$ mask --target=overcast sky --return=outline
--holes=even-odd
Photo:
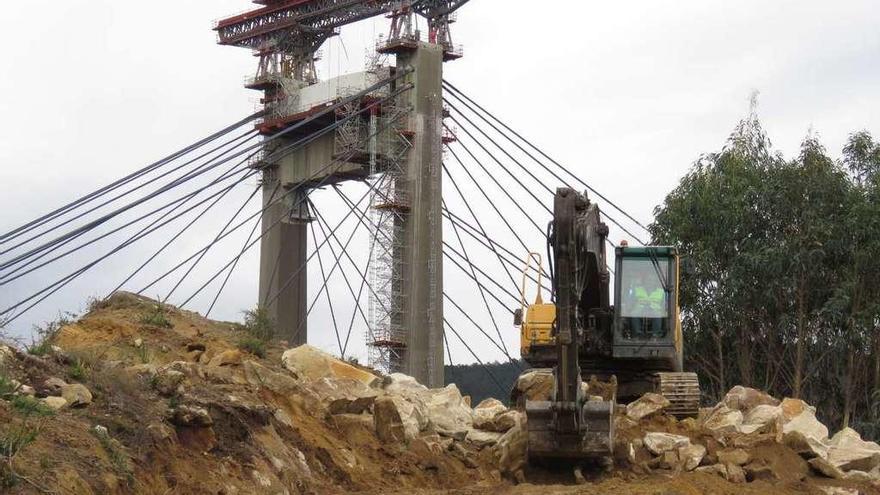
[[[455,41],[464,45],[465,58],[448,64],[444,76],[645,223],[651,222],[653,210],[702,153],[718,150],[737,121],[747,113],[750,93],[760,91],[759,114],[775,146],[790,158],[811,129],[836,157],[849,133],[863,129],[880,133],[880,15],[875,2],[863,0],[836,1],[529,2],[522,0],[475,0],[462,8],[454,28]],[[20,2],[4,5],[0,40],[0,198],[0,231],[4,232],[192,142],[255,110],[257,94],[241,87],[242,79],[254,71],[255,59],[245,50],[217,46],[211,27],[214,20],[252,7],[245,0],[123,2],[110,0],[71,0],[47,3]],[[60,310],[80,310],[86,297],[105,294],[157,247],[155,240],[112,258],[10,326],[14,335],[27,335],[32,324],[52,318]],[[368,48],[388,26],[383,17],[348,27],[324,46],[319,68],[322,78],[363,68]],[[255,305],[257,255],[245,256],[213,317],[238,321],[241,310]],[[248,186],[231,194],[224,214],[210,217],[197,233],[182,237],[169,258],[150,269],[153,276],[205,244],[252,189]],[[0,288],[0,306],[4,307],[97,256],[97,250]],[[487,327],[491,327],[473,287],[447,264],[446,287]],[[310,341],[338,353],[326,306],[319,303],[311,323]],[[484,360],[499,360],[503,355],[448,307],[449,316]],[[211,252],[213,267],[196,270],[199,285],[238,251],[246,233]],[[353,306],[342,280],[330,284],[346,328]],[[316,201],[330,219],[343,216],[342,204],[321,192]],[[496,309],[508,349],[518,348],[518,337],[507,316]],[[364,324],[355,323],[352,354],[365,359]],[[474,360],[453,340],[452,353],[455,362]],[[536,234],[522,227],[531,248],[544,250]],[[527,225],[509,203],[498,203],[520,225]],[[195,299],[192,310],[204,311],[212,296]],[[461,202],[447,195],[450,209],[463,214]],[[346,186],[353,198],[364,192],[362,186]],[[492,230],[503,228],[497,220],[486,219]],[[473,246],[475,258],[491,262]],[[359,234],[355,242],[364,247],[367,239]],[[612,228],[615,241],[625,235]],[[312,297],[317,286],[312,268]]]

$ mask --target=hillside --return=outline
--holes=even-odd
[[[26,352],[9,347],[0,347],[0,437],[4,461],[0,476],[4,493],[115,494],[131,493],[224,494],[269,493],[516,493],[520,494],[575,493],[757,493],[879,493],[880,446],[856,439],[850,429],[828,439],[809,406],[799,401],[780,401],[741,386],[698,419],[678,421],[662,413],[664,405],[650,396],[618,410],[615,465],[611,471],[586,471],[580,486],[570,470],[548,471],[525,467],[524,415],[490,399],[476,406],[453,385],[431,391],[402,374],[386,376],[337,360],[309,346],[286,350],[280,342],[265,344],[253,339],[241,325],[213,321],[127,293],[98,303],[81,319],[62,326],[43,344]]]

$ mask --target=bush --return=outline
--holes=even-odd
[[[173,325],[168,318],[168,314],[169,312],[165,304],[159,302],[154,305],[147,311],[141,314],[139,319],[139,323],[160,328],[172,328]]]
[[[36,338],[32,340],[32,345],[27,347],[27,353],[37,356],[43,356],[51,352],[52,343],[62,328],[71,324],[75,321],[76,315],[71,312],[60,313],[57,319],[53,321],[45,323],[43,327],[35,325],[32,332],[36,334]]]
[[[32,397],[23,395],[16,395],[9,401],[15,411],[25,417],[34,416],[46,417],[55,415],[55,411],[38,400]]]
[[[264,341],[253,337],[249,337],[239,341],[238,348],[244,351],[264,359],[266,356],[266,345]]]
[[[81,381],[85,379],[86,375],[86,366],[83,360],[77,359],[69,366],[68,374],[70,378],[77,381]]]
[[[274,338],[275,334],[275,326],[266,309],[257,305],[256,309],[244,311],[244,330],[253,337],[264,342],[268,341]]]
[[[134,482],[134,473],[127,456],[120,447],[118,442],[113,439],[105,430],[96,428],[91,431],[99,441],[109,458],[117,474],[125,478],[129,486],[132,486]]]

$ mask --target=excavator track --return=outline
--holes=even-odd
[[[696,417],[699,412],[701,392],[697,374],[689,372],[660,372],[654,374],[655,391],[668,399],[672,404],[664,410],[669,414],[678,418],[691,417]]]

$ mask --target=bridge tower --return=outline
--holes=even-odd
[[[386,243],[376,251],[370,277],[378,286],[370,301],[371,325],[368,340],[371,363],[389,372],[405,372],[431,387],[444,385],[441,181],[443,137],[442,62],[460,57],[460,51],[452,46],[449,30],[454,11],[468,0],[375,0],[356,2],[345,0],[253,0],[263,7],[217,22],[220,44],[250,48],[259,59],[257,74],[245,86],[262,92],[266,114],[257,127],[264,136],[275,136],[252,164],[263,171],[263,204],[275,203],[264,214],[261,247],[259,302],[292,347],[307,342],[307,294],[308,224],[312,219],[307,200],[312,188],[352,180],[371,180],[384,175],[383,186],[372,206],[376,227],[374,243]],[[396,66],[371,68],[367,72],[320,82],[314,69],[319,47],[343,25],[378,15],[386,15],[392,19],[391,34],[379,44],[378,51],[396,56]],[[392,87],[410,89],[397,95],[386,111],[372,112],[351,121],[360,123],[351,139],[352,125],[342,126],[287,155],[280,152],[302,138],[342,117],[345,112],[335,112],[313,121],[307,120],[326,106],[394,74],[404,74]],[[407,114],[382,131],[376,132],[382,118],[394,113],[401,108]],[[428,19],[428,37],[413,29],[415,13]],[[365,100],[390,94],[388,87],[375,95],[365,95]]]

